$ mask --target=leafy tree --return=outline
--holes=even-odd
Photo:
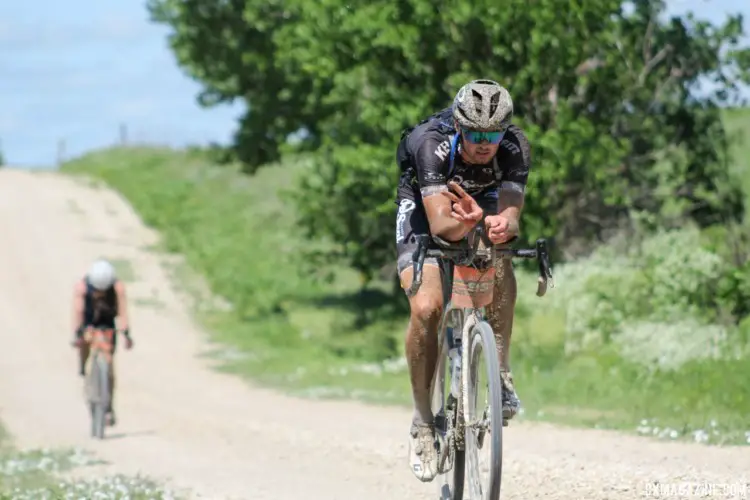
[[[688,16],[663,19],[664,1],[507,0],[447,0],[438,4],[425,0],[339,0],[268,2],[249,0],[202,2],[198,0],[150,0],[155,19],[173,26],[172,45],[183,67],[206,86],[205,95],[218,99],[244,98],[250,109],[235,140],[246,161],[264,161],[276,155],[287,134],[302,126],[309,133],[302,146],[317,148],[315,168],[301,178],[295,200],[301,224],[313,238],[334,242],[332,255],[360,270],[366,281],[393,257],[394,194],[398,174],[394,159],[400,130],[448,104],[461,84],[477,77],[495,78],[508,87],[515,99],[517,120],[532,142],[533,167],[523,225],[525,238],[556,235],[559,243],[572,250],[577,242],[603,238],[622,221],[640,220],[650,226],[674,225],[687,216],[705,225],[742,215],[743,208],[737,185],[728,178],[725,136],[718,107],[732,102],[737,81],[749,81],[750,51],[740,48],[741,18],[735,15],[718,27]],[[713,83],[713,90],[695,94],[704,81]]]
[[[319,3],[309,11],[310,40],[287,37],[286,58],[305,58],[307,65],[323,59],[314,77],[336,82],[325,97],[343,111],[322,121],[320,129],[333,139],[324,145],[333,152],[317,163],[324,185],[306,175],[299,200],[301,219],[312,236],[325,235],[335,240],[353,265],[368,275],[392,257],[383,247],[392,237],[395,206],[384,196],[363,203],[362,188],[372,195],[393,191],[397,174],[393,158],[400,128],[446,105],[462,82],[481,76],[495,77],[509,87],[515,98],[518,120],[531,138],[534,162],[523,231],[530,238],[551,234],[569,248],[577,240],[606,237],[610,227],[637,214],[651,226],[676,224],[687,215],[705,225],[743,214],[740,192],[728,179],[725,137],[717,106],[730,102],[737,79],[747,80],[748,52],[737,50],[736,41],[741,32],[741,19],[735,16],[718,28],[689,16],[660,21],[664,3],[643,0],[626,9],[622,2],[512,1],[508,3],[448,1],[439,10],[430,3],[414,0],[407,3],[363,2],[351,9],[339,9],[335,2]],[[717,89],[704,97],[693,96],[701,78],[713,81]],[[360,158],[335,153],[360,144],[371,145]],[[742,70],[739,78],[729,73],[731,65]]]
[[[317,129],[316,106],[306,107],[306,98],[314,82],[307,78],[301,78],[299,68],[289,65],[279,64],[274,39],[280,28],[297,20],[297,14],[285,6],[284,0],[148,0],[147,7],[153,21],[169,25],[173,30],[169,37],[169,43],[181,67],[192,77],[205,86],[197,99],[201,105],[209,107],[239,99],[244,101],[249,109],[239,120],[239,126],[235,134],[235,152],[251,172],[261,164],[278,159],[280,146],[290,134],[304,127],[314,133]]]

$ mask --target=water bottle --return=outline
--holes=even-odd
[[[451,393],[456,400],[460,397],[461,381],[462,354],[461,351],[461,341],[460,334],[458,338],[453,337],[455,330],[452,328],[448,328],[449,342],[449,346],[450,346],[448,354],[450,360],[451,376]]]

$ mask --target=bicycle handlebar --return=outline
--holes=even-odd
[[[480,224],[474,230],[476,234],[473,245],[465,238],[458,242],[448,242],[436,236],[424,235],[417,236],[417,246],[413,255],[413,280],[411,286],[405,290],[408,297],[415,296],[422,283],[422,273],[424,262],[427,257],[452,260],[456,265],[470,265],[477,255],[480,239],[491,245],[482,229]],[[541,238],[536,241],[535,248],[528,249],[495,248],[496,255],[514,258],[537,259],[539,276],[536,296],[545,296],[549,281],[553,280],[550,265],[546,239]],[[430,240],[439,246],[439,248],[429,248]],[[517,239],[512,238],[506,245]]]

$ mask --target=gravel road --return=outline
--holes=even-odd
[[[408,471],[406,442],[410,413],[401,408],[384,408],[347,402],[323,402],[296,399],[255,387],[232,376],[216,373],[200,355],[207,347],[206,337],[192,321],[183,303],[173,291],[160,257],[147,249],[155,240],[155,234],[143,227],[133,210],[117,194],[53,173],[35,173],[6,169],[0,171],[0,310],[0,417],[20,446],[78,446],[88,448],[111,464],[76,474],[108,472],[144,473],[163,480],[173,488],[188,488],[193,498],[236,499],[418,500],[436,498],[436,484],[420,484]],[[744,485],[750,478],[750,450],[664,442],[610,432],[572,429],[543,424],[515,423],[506,429],[503,499],[577,499],[696,498],[699,493],[649,496],[648,482]],[[118,424],[104,443],[91,441],[74,350],[69,347],[69,313],[72,284],[98,255],[130,262],[136,278],[129,288],[135,349],[118,352]],[[750,485],[745,496],[714,493],[713,498],[750,498]]]

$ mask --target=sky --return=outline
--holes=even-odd
[[[242,108],[239,104],[211,109],[203,109],[195,102],[200,86],[181,71],[167,45],[167,28],[149,22],[144,1],[124,0],[38,0],[31,2],[0,1],[0,148],[8,164],[29,168],[51,166],[56,162],[58,142],[65,140],[67,158],[78,156],[90,150],[105,147],[118,141],[120,123],[126,125],[129,139],[133,141],[166,144],[178,147],[188,144],[229,141]],[[668,0],[670,14],[692,10],[700,17],[716,22],[722,22],[728,13],[742,12],[745,16],[745,29],[750,32],[750,0]]]

